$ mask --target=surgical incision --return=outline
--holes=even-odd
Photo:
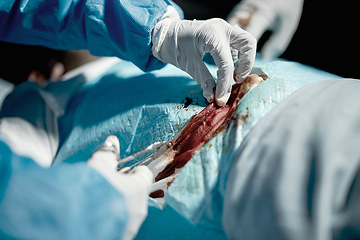
[[[225,129],[229,121],[233,118],[232,116],[238,106],[239,101],[245,94],[258,85],[263,82],[263,78],[256,74],[252,74],[247,77],[243,83],[233,85],[231,95],[227,104],[221,108],[214,103],[211,103],[199,113],[192,117],[182,131],[165,145],[159,151],[155,153],[153,157],[155,159],[147,166],[153,171],[155,180],[153,191],[150,195],[151,197],[156,198],[163,197],[167,189],[176,177],[181,169],[194,155],[202,146],[224,129]]]

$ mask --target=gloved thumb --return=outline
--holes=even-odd
[[[118,138],[112,135],[108,137],[107,138],[104,143],[97,148],[93,153],[89,160],[88,159],[88,164],[94,168],[99,172],[116,171],[118,163],[118,161],[120,157],[120,146]]]

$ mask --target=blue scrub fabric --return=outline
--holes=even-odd
[[[15,43],[31,45],[39,45],[51,48],[64,50],[71,49],[88,49],[93,55],[102,56],[116,56],[133,62],[141,69],[146,71],[160,68],[165,65],[151,54],[151,31],[167,10],[167,6],[171,5],[175,6],[182,17],[182,10],[169,0],[108,0],[104,1],[94,0],[55,0],[49,1],[23,0],[17,1],[5,0],[0,2],[0,40]]]
[[[360,80],[342,79],[315,83],[307,86],[293,93],[279,104],[263,119],[257,125],[244,140],[233,160],[229,173],[223,207],[223,224],[229,239],[360,239],[360,233],[360,113],[359,108],[360,94]]]
[[[124,197],[117,191],[98,173],[84,163],[70,165],[64,164],[48,168],[43,168],[30,159],[14,154],[2,140],[0,143],[0,239],[116,239],[120,238],[125,228],[128,218]]]
[[[88,158],[91,154],[92,150],[98,146],[111,134],[115,135],[120,139],[121,157],[125,157],[145,147],[154,142],[167,140],[175,136],[192,116],[203,109],[208,104],[202,96],[201,88],[187,74],[173,66],[169,65],[162,69],[148,73],[143,73],[132,64],[124,60],[109,69],[102,75],[83,87],[70,101],[65,114],[59,121],[60,137],[60,147],[54,163],[59,165],[63,162],[75,163]],[[204,236],[208,239],[222,239],[226,238],[221,222],[223,209],[223,200],[228,176],[233,158],[242,141],[264,116],[280,102],[296,90],[311,83],[338,78],[337,76],[297,63],[284,61],[264,62],[257,61],[256,66],[261,68],[270,78],[251,91],[243,98],[227,130],[220,133],[203,147],[182,170],[180,174],[170,187],[165,197],[167,204],[163,210],[158,209],[150,199],[149,214],[138,234],[138,239],[192,239]],[[212,74],[216,76],[216,67],[208,65]],[[248,115],[246,122],[241,123],[240,118],[244,115]]]

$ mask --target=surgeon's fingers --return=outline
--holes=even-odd
[[[120,158],[120,146],[118,138],[116,136],[110,135],[112,136],[108,136],[104,143],[97,148],[93,153],[91,157],[88,161],[89,164],[95,166],[95,168],[107,169],[111,169],[115,171],[117,169],[118,161]]]
[[[203,90],[203,95],[206,100],[210,103],[214,101],[214,95],[215,81],[205,64],[199,56],[198,58],[188,59],[188,65],[186,69],[185,69],[194,79],[200,86]]]
[[[210,52],[218,68],[217,73],[217,78],[215,96],[215,100],[218,106],[222,106],[226,104],[230,96],[231,92],[231,88],[233,80],[233,76],[234,70],[229,41],[227,39],[226,42],[221,49],[214,47]]]
[[[231,48],[238,50],[238,60],[235,69],[234,74],[234,78],[237,83],[241,83],[250,73],[255,61],[256,51],[256,45],[257,43],[255,38],[248,32],[244,30],[237,26],[234,26],[231,36]]]
[[[229,98],[231,93],[231,88],[233,76],[233,62],[230,47],[230,35],[232,27],[228,23],[221,19],[212,19],[205,22],[209,27],[202,42],[203,44],[203,52],[209,52],[213,58],[218,68],[217,74],[217,78],[215,96],[215,100],[218,105],[221,106],[225,105]]]

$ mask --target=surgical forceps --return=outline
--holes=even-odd
[[[158,156],[159,155],[163,154],[168,148],[163,146],[167,145],[166,146],[170,147],[171,145],[170,141],[164,141],[156,142],[151,144],[139,151],[122,159],[120,159],[120,153],[118,149],[113,143],[109,141],[102,144],[96,148],[93,152],[93,154],[98,151],[103,151],[112,152],[116,155],[116,159],[118,162],[118,171],[125,173],[130,173],[131,171],[134,167],[147,164],[153,160],[153,156],[156,152]],[[142,156],[147,156],[145,159],[141,160],[129,168],[128,167],[120,168],[119,169],[120,166],[129,162],[137,158],[141,157]],[[151,153],[150,155],[149,157],[149,153]],[[158,150],[161,149],[161,151]]]
[[[161,142],[157,142],[153,143],[139,151],[122,159],[121,158],[118,162],[118,166],[120,166],[133,160],[141,156],[147,155],[151,152],[153,152],[150,156],[140,161],[129,168],[121,168],[117,170],[124,173],[130,173],[136,166],[145,165],[154,160],[153,156],[156,152],[158,154],[157,155],[161,154],[167,150],[168,148],[162,147],[165,146],[171,147],[171,143],[168,141],[159,141]],[[157,152],[160,151],[162,152]]]

